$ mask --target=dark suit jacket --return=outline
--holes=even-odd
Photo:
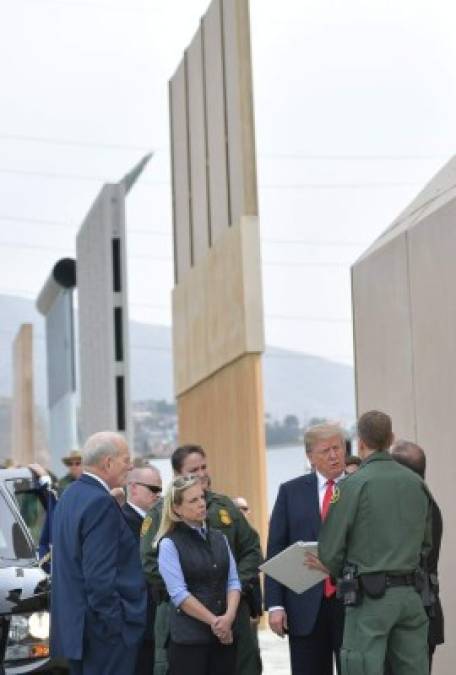
[[[126,520],[133,532],[137,540],[139,548],[141,530],[143,519],[140,514],[127,503],[122,506],[122,511]],[[147,621],[146,625],[145,638],[149,640],[154,640],[154,628],[156,609],[156,604],[153,599],[151,587],[147,584],[148,595],[147,606]]]
[[[84,631],[106,648],[124,650],[123,645],[132,646],[140,641],[144,633],[146,602],[145,583],[140,561],[138,545],[117,503],[100,483],[84,473],[80,479],[69,485],[58,502],[53,519],[52,585],[51,608],[51,650],[54,655],[79,660],[84,658]]]
[[[133,532],[139,545],[141,530],[143,519],[140,514],[127,503],[125,503],[121,508],[125,518]]]
[[[432,548],[427,559],[427,566],[429,573],[437,575],[439,558],[443,528],[443,522],[440,509],[435,501],[431,501],[432,515]],[[444,642],[444,618],[440,598],[437,599],[434,609],[435,615],[429,618],[429,633],[428,640],[430,645],[435,646]]]
[[[267,554],[268,559],[280,552],[290,545],[297,541],[317,541],[321,525],[321,521],[318,494],[318,482],[316,474],[311,473],[284,483],[280,487],[270,520]],[[294,636],[304,636],[312,632],[320,606],[323,593],[323,581],[302,594],[297,594],[266,575],[265,580],[265,605],[267,609],[274,606],[283,606],[287,613],[289,633]]]

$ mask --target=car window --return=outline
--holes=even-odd
[[[46,516],[46,511],[37,493],[32,487],[29,481],[19,480],[8,480],[6,482],[10,493],[14,495],[21,514],[32,536],[35,545],[38,546],[40,537]]]
[[[7,502],[4,495],[0,491],[0,560],[13,560],[35,558],[35,553],[28,540],[12,509]]]

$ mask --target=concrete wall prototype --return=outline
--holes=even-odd
[[[214,489],[233,495],[244,494],[251,503],[256,525],[263,536],[266,528],[265,449],[261,354],[264,349],[262,296],[259,244],[257,193],[248,0],[213,0],[170,83],[170,118],[172,162],[175,284],[173,295],[173,324],[175,387],[178,403],[180,441],[202,443],[208,452]]]
[[[441,597],[444,608],[447,644],[438,648],[433,671],[442,675],[453,675],[456,651],[452,637],[456,630],[456,588],[454,580],[454,561],[456,557],[456,531],[452,524],[456,471],[455,436],[453,423],[456,406],[456,267],[454,263],[456,252],[456,159],[452,159],[406,210],[352,268],[357,401],[359,413],[372,408],[379,408],[391,414],[396,436],[413,440],[423,447],[428,457],[427,479],[433,493],[443,512],[444,532],[440,566]]]
[[[12,418],[12,451],[11,455],[14,462],[21,465],[26,465],[36,461],[35,446],[34,419],[33,363],[33,324],[23,324],[13,342],[13,395]]]
[[[132,433],[130,408],[128,322],[125,234],[125,188],[122,182],[104,186],[90,210],[77,236],[78,304],[79,322],[81,422],[82,439],[102,429],[123,432],[131,443]]]
[[[49,420],[49,443],[52,470],[60,477],[65,469],[61,459],[78,446],[77,427],[77,415],[75,363],[75,346],[73,300],[73,290],[76,284],[76,267],[74,259],[66,258],[57,262],[38,296],[36,304],[38,310],[45,316],[46,326],[47,380]]]

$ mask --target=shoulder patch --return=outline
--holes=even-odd
[[[152,524],[152,518],[149,516],[145,516],[141,528],[141,537],[145,536],[149,530]]]
[[[224,525],[231,525],[233,521],[227,509],[223,508],[219,510],[219,518],[220,522]]]
[[[330,501],[330,504],[334,504],[338,502],[340,498],[340,488],[337,486],[334,487],[334,488],[332,497]]]

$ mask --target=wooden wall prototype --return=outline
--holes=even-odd
[[[180,442],[201,444],[208,453],[214,490],[233,496],[242,495],[249,499],[257,526],[264,540],[266,528],[265,451],[261,354],[264,349],[263,318],[258,218],[248,0],[213,0],[169,85],[172,170],[175,282],[173,293],[173,341],[175,392],[178,399]]]
[[[263,534],[267,531],[266,512],[262,507],[266,498],[264,488],[266,481],[264,420],[260,409],[263,387],[262,379],[261,356],[254,354],[247,354],[226,366],[197,386],[178,397],[179,431],[181,443],[199,442],[207,451],[213,489],[232,497],[245,496],[252,507],[252,524]]]

